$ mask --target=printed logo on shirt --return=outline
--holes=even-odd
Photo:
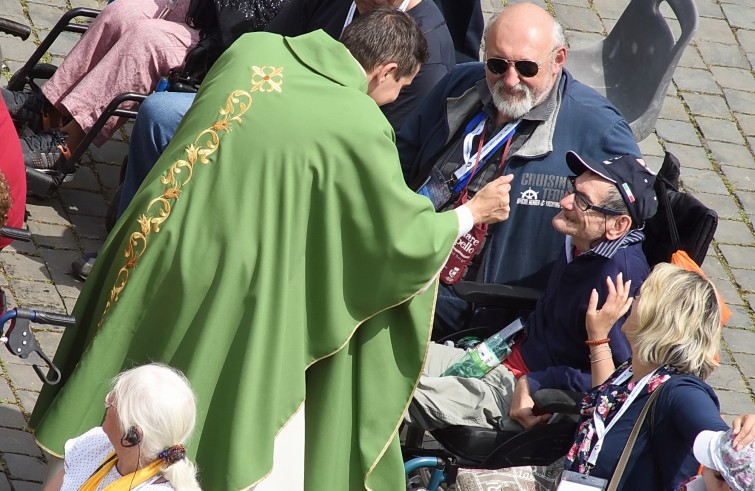
[[[520,196],[516,201],[516,205],[535,206],[542,206],[554,208],[561,208],[559,203],[565,193],[567,178],[564,176],[545,174],[523,173],[520,182],[521,188],[525,190],[520,192]]]

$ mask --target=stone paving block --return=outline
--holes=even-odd
[[[626,3],[618,2],[614,0],[594,0],[593,5],[603,19],[618,19],[624,11],[626,7]]]
[[[15,280],[12,286],[15,294],[20,305],[26,307],[40,306],[55,309],[59,311],[63,309],[63,304],[56,290],[55,285],[48,283],[35,282],[23,280]]]
[[[33,257],[20,254],[1,254],[0,259],[6,272],[9,277],[17,279],[27,279],[37,281],[46,282],[50,280],[50,277],[43,259],[40,257]]]
[[[21,364],[4,362],[3,365],[11,381],[13,386],[17,389],[37,391],[41,390],[43,383],[36,374],[36,372],[27,364]],[[32,354],[26,360],[37,364],[44,363],[41,359],[38,358],[36,354]]]
[[[721,218],[740,220],[742,219],[741,212],[739,207],[731,196],[725,196],[713,194],[696,192],[694,196],[707,206],[715,210]]]
[[[63,331],[59,330],[53,331],[44,330],[46,331],[35,331],[35,337],[37,340],[38,344],[51,360],[53,358],[57,350]],[[52,326],[44,326],[46,329]]]
[[[104,217],[107,208],[107,204],[102,195],[88,192],[69,190],[71,189],[60,189],[59,192],[66,206],[66,210],[72,214],[81,214],[91,216]]]
[[[643,156],[664,156],[664,150],[660,143],[656,134],[651,133],[649,136],[640,142],[638,144]]]
[[[571,31],[567,31],[568,48],[572,50],[576,50],[592,46],[600,42],[604,39],[604,35],[597,33],[585,32]]]
[[[736,328],[740,330],[753,329],[753,324],[749,314],[749,309],[746,303],[741,304],[743,305],[729,305],[732,314],[725,324],[726,327],[732,329]],[[748,330],[743,332],[749,332]]]
[[[85,238],[92,238],[100,240],[104,240],[107,235],[104,218],[98,217],[93,217],[82,215],[73,215],[71,218],[71,224],[73,225],[75,233],[80,237]]]
[[[703,263],[702,268],[705,273],[710,279],[714,280],[723,279],[728,280],[729,277],[719,259],[719,258],[714,255],[708,255]],[[709,250],[709,254],[712,252]]]
[[[697,146],[681,145],[673,143],[665,143],[665,150],[671,153],[678,158],[682,166],[686,168],[711,170],[712,168],[711,164],[705,151],[702,147]]]
[[[12,243],[3,250],[3,252],[11,252],[22,253],[28,255],[38,255],[37,249],[33,242],[15,241]]]
[[[721,9],[716,0],[696,0],[696,4],[698,12],[701,17],[707,17],[722,18],[723,14]]]
[[[729,45],[712,42],[700,41],[696,41],[697,47],[703,60],[707,65],[716,66],[725,66],[749,69],[749,62],[740,46],[736,45]]]
[[[689,117],[683,104],[678,97],[670,96],[666,96],[659,116],[659,118],[682,121],[689,121]]]
[[[724,95],[730,107],[735,108],[739,112],[749,114],[755,114],[755,93],[731,89],[724,89]]]
[[[718,280],[714,282],[719,293],[730,307],[736,305],[744,305],[745,303],[741,297],[740,293],[729,280]],[[749,270],[735,270],[738,271],[742,271],[749,272]]]
[[[598,17],[593,11],[587,8],[558,4],[553,5],[557,17],[565,29],[577,30],[587,32],[602,32],[602,26]]]
[[[699,68],[707,68],[706,64],[695,46],[687,46],[682,55],[679,62],[678,66],[684,67]]]
[[[63,297],[62,299],[64,303],[66,312],[69,316],[72,313],[76,303],[77,299],[78,298],[73,298]]]
[[[730,267],[740,269],[747,269],[749,270],[755,268],[755,263],[753,260],[753,253],[755,253],[755,248],[743,246],[735,245],[719,244],[719,248]]]
[[[81,251],[67,251],[41,250],[42,257],[46,263],[58,292],[62,296],[76,298],[79,294],[83,285],[82,282],[75,278],[71,272],[71,263],[81,255]]]
[[[725,165],[721,165],[722,169],[727,178],[727,179],[734,189],[739,190],[755,191],[755,172],[751,169],[737,167]]]
[[[81,165],[74,174],[72,180],[64,185],[68,189],[80,189],[91,192],[100,192],[100,186],[97,177],[91,167],[87,165]]]
[[[755,30],[755,10],[753,10],[751,3],[736,5],[723,3],[721,7],[731,26],[742,29]]]
[[[9,402],[15,404],[16,400],[14,395],[5,377],[0,377],[0,401]],[[9,356],[13,356],[3,347],[3,352]],[[0,425],[5,426],[9,426],[4,423],[0,420]]]
[[[751,212],[755,209],[755,193],[746,191],[737,191],[736,194],[737,197],[740,201],[745,209]]]
[[[27,422],[23,415],[15,404],[0,404],[0,426],[18,429],[26,429]]]
[[[23,454],[32,456],[41,457],[42,453],[35,443],[31,434],[26,432],[7,428],[0,428],[0,452],[9,453]]]
[[[755,310],[755,293],[750,293],[752,294],[746,294],[747,301],[750,308],[750,310]]]
[[[755,115],[742,114],[735,112],[734,116],[742,130],[746,136],[755,136]]]
[[[42,481],[46,474],[46,464],[41,458],[37,458],[24,455],[12,454],[4,454],[3,459],[7,464],[10,471],[11,477],[29,481]]]
[[[672,142],[700,146],[700,141],[694,126],[688,122],[682,121],[665,120],[659,119],[656,124],[656,133],[663,140]]]
[[[755,355],[755,333],[741,329],[733,329],[728,327],[723,329],[722,334],[723,338],[733,353],[744,353],[752,355]]]
[[[725,390],[718,390],[716,393],[720,401],[722,413],[736,415],[747,414],[755,409],[755,403],[753,403],[748,393],[742,393]]]
[[[714,158],[719,165],[727,165],[749,169],[755,169],[755,161],[752,155],[746,147],[724,142],[709,141],[707,144]]]
[[[741,145],[744,143],[744,139],[739,130],[735,122],[715,118],[711,118],[703,116],[697,116],[695,119],[699,127],[703,137],[708,140],[722,141]]]
[[[736,36],[738,39],[740,45],[748,52],[755,52],[755,31],[741,29],[736,31]]]
[[[94,163],[96,173],[102,186],[107,193],[109,198],[113,196],[120,183],[121,165],[119,164],[114,165],[107,163]]]
[[[29,222],[29,229],[32,231],[35,242],[38,246],[66,250],[78,250],[78,245],[72,229],[68,226],[35,222]]]
[[[15,491],[39,491],[40,483],[18,480],[12,480],[11,482]]]
[[[0,491],[12,491],[12,489],[7,477],[5,474],[0,474]]]
[[[755,272],[751,269],[740,269],[732,268],[731,271],[740,289],[750,292],[755,292]],[[749,254],[750,259],[753,257],[752,254],[753,249],[750,247]],[[737,261],[741,264],[743,261],[741,258]],[[729,303],[729,298],[725,296],[725,300]],[[730,302],[734,303],[734,299]]]
[[[105,240],[87,239],[83,239],[82,241],[84,252],[92,252],[99,251],[103,244]]]
[[[715,389],[732,390],[739,392],[746,393],[747,391],[747,387],[738,369],[734,366],[722,364],[718,366],[706,381],[709,385]]]
[[[68,32],[63,32],[57,37],[48,51],[52,55],[62,56],[65,57],[78,42],[81,38],[80,34]],[[41,30],[39,34],[40,38],[41,39],[49,34],[49,30]],[[54,0],[62,3],[64,7],[67,0]]]
[[[36,403],[39,393],[35,392],[22,390],[18,390],[17,394],[22,406],[23,410],[29,414],[31,414]],[[2,447],[0,445],[0,451],[2,451]],[[0,435],[1,438],[1,432]]]
[[[732,220],[719,220],[717,229],[715,233],[715,240],[720,243],[740,244],[749,245],[755,245],[755,238],[750,230],[744,222]]]
[[[755,91],[755,79],[751,71],[737,68],[721,67],[714,67],[709,68],[716,81],[723,87],[752,92]]]
[[[124,157],[128,152],[128,145],[123,142],[111,141],[105,143],[102,147],[98,148],[94,146],[89,147],[94,161],[101,162],[108,162],[120,165]]]
[[[68,223],[68,216],[64,209],[61,201],[57,198],[51,198],[43,200],[36,198],[28,198],[26,208],[29,215],[29,219],[34,221],[64,225]]]
[[[673,76],[673,80],[676,84],[678,89],[684,91],[699,92],[717,94],[721,94],[722,92],[711,72],[704,69],[681,67],[677,67]]]
[[[731,114],[725,99],[721,96],[700,94],[685,92],[681,95],[692,113],[692,114],[706,116],[723,119],[731,119]]]
[[[723,182],[720,175],[716,172],[711,170],[704,170],[681,168],[681,177],[685,190],[692,191],[695,195],[699,192],[726,195],[728,191]]]
[[[707,41],[732,45],[736,45],[736,39],[729,24],[725,19],[705,17],[701,16],[698,23],[698,27],[694,35],[695,41]]]
[[[27,21],[25,17],[21,3],[16,0],[0,0],[0,11],[4,17],[17,22],[26,23]],[[11,36],[3,35],[2,37],[3,43],[6,38]],[[3,50],[10,52],[7,48]]]
[[[64,13],[67,9],[49,5],[29,1],[27,5],[33,26],[42,29],[49,29],[53,27]]]
[[[25,41],[21,40],[20,38],[4,35],[0,37],[0,46],[2,46],[2,53],[5,58],[12,59],[25,63],[32,55],[36,48],[35,44],[29,38]],[[24,19],[21,23],[27,23]]]

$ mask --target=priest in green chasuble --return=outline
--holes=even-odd
[[[291,39],[263,32],[244,35],[216,62],[172,141],[107,240],[74,310],[78,325],[65,333],[54,360],[65,376],[61,385],[44,387],[30,422],[39,444],[59,456],[66,441],[100,424],[109,380],[124,369],[155,360],[184,371],[197,394],[197,425],[186,452],[198,464],[201,485],[206,491],[259,490],[397,490],[405,487],[397,430],[418,379],[430,337],[437,275],[457,239],[475,224],[502,221],[508,216],[508,177],[498,178],[457,211],[436,214],[430,201],[405,187],[392,130],[377,105],[394,100],[402,86],[409,83],[428,54],[423,35],[405,13],[382,7],[353,21],[339,43],[320,31]]]

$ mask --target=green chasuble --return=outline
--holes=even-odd
[[[198,397],[198,421],[187,454],[198,463],[203,490],[226,491],[264,486],[274,462],[285,470],[289,457],[293,467],[296,455],[276,452],[281,438],[298,413],[304,423],[299,433],[304,479],[276,489],[395,491],[405,487],[397,430],[418,378],[429,341],[435,295],[435,285],[425,288],[444,263],[456,238],[458,222],[454,213],[436,214],[428,200],[405,187],[392,129],[368,94],[365,73],[342,45],[320,31],[292,39],[262,32],[244,35],[216,62],[171,143],[104,244],[74,311],[78,326],[67,330],[54,358],[64,375],[63,384],[43,388],[30,423],[40,444],[59,456],[66,440],[100,424],[109,380],[123,369],[155,360],[185,371]]]

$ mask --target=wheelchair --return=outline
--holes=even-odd
[[[62,183],[68,181],[75,172],[82,157],[91,144],[111,117],[136,118],[139,104],[144,101],[149,94],[128,92],[116,96],[108,105],[79,145],[72,150],[68,158],[62,156],[56,161],[53,169],[44,172],[30,168],[26,168],[28,193],[35,196],[44,197],[50,196]],[[27,87],[34,91],[41,91],[37,81],[51,78],[57,67],[51,64],[39,62],[62,33],[67,32],[84,34],[89,26],[81,21],[95,19],[100,11],[95,9],[78,7],[66,12],[58,21],[24,65],[12,76],[7,85],[8,90],[22,90]],[[184,77],[174,70],[165,78],[169,81],[157,89],[187,92],[196,92],[197,81]],[[28,26],[0,18],[0,32],[18,36],[26,41],[31,31]],[[25,128],[21,127],[18,134],[23,134]]]
[[[531,465],[549,465],[567,453],[574,440],[578,418],[578,409],[583,393],[546,389],[533,393],[537,411],[556,415],[549,424],[521,433],[505,432],[501,430],[463,426],[452,426],[432,431],[431,436],[443,448],[437,449],[422,449],[424,431],[409,426],[405,430],[405,443],[402,448],[408,480],[407,489],[424,489],[435,491],[444,483],[453,484],[459,467],[486,469]],[[698,265],[702,265],[717,227],[718,219],[716,212],[703,204],[693,196],[679,190],[678,181],[680,166],[678,159],[667,152],[654,186],[659,199],[659,206],[655,216],[647,221],[643,230],[646,236],[643,247],[649,266],[670,261],[672,254],[678,250],[684,250]],[[532,305],[537,294],[529,289],[519,292],[511,286],[473,283],[464,287],[460,294],[478,303],[493,305],[501,298],[509,305],[524,302]],[[499,329],[500,325],[492,328],[476,328],[456,333],[458,337],[472,335],[483,338]],[[506,297],[513,292],[515,298]]]

